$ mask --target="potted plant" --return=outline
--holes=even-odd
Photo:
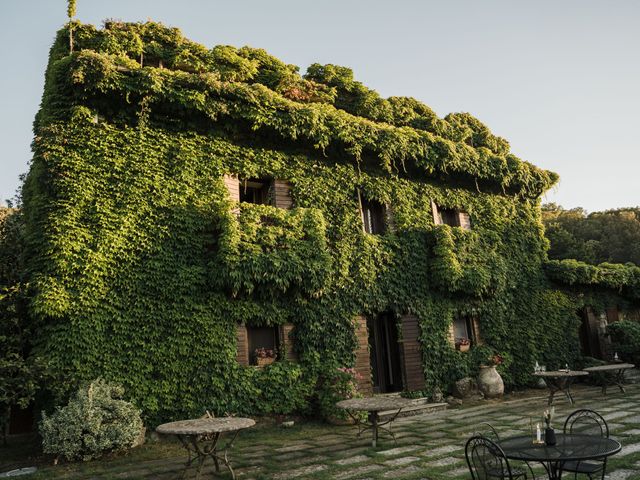
[[[496,398],[502,396],[504,392],[504,383],[502,378],[496,369],[497,366],[502,364],[504,360],[500,354],[491,354],[487,360],[487,365],[481,365],[478,380],[478,386],[479,388],[486,398]]]
[[[470,340],[467,338],[460,338],[455,342],[455,346],[458,351],[463,352],[467,352],[470,348]]]
[[[549,410],[545,410],[543,414],[543,418],[546,426],[545,431],[545,443],[550,446],[556,445],[556,438],[555,431],[551,423],[553,420],[555,412],[555,408],[553,407]]]
[[[276,356],[276,352],[272,349],[267,349],[262,347],[258,348],[254,351],[255,364],[260,367],[264,367],[264,366],[272,364],[275,360]]]

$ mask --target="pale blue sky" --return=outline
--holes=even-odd
[[[640,0],[537,0],[524,1],[506,0],[389,1],[332,0],[314,1],[266,0],[78,0],[78,20],[99,25],[105,17],[137,22],[148,18],[181,28],[187,37],[211,47],[216,44],[247,45],[263,48],[287,62],[305,68],[313,62],[341,64],[353,68],[356,78],[385,96],[410,95],[430,105],[441,117],[452,111],[469,111],[488,125],[494,133],[508,138],[516,155],[539,166],[560,173],[562,182],[545,198],[568,207],[583,206],[589,211],[640,205],[640,27]],[[11,198],[19,183],[18,175],[28,169],[33,119],[41,98],[48,51],[57,29],[66,21],[66,0],[0,0],[2,71],[0,78],[0,199]]]

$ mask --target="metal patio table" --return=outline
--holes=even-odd
[[[249,418],[233,417],[222,417],[218,418],[207,418],[178,421],[160,425],[155,429],[159,434],[176,435],[188,453],[188,458],[182,475],[183,479],[192,464],[197,461],[196,479],[199,479],[205,460],[209,457],[214,461],[216,472],[220,473],[220,461],[224,464],[230,472],[233,479],[236,479],[228,457],[228,453],[240,430],[248,428],[255,425],[255,421]],[[218,444],[222,433],[233,433],[232,439],[220,448]]]
[[[577,462],[589,460],[601,460],[605,462],[604,468],[606,469],[606,461],[608,457],[617,453],[621,450],[621,445],[618,441],[604,437],[592,435],[556,433],[556,445],[552,446],[533,444],[531,435],[506,438],[498,443],[508,459],[530,462],[540,462],[544,467],[550,480],[561,480],[564,465],[568,462]]]
[[[349,415],[354,421],[359,430],[358,437],[365,431],[372,430],[372,447],[376,447],[380,430],[388,434],[396,441],[395,435],[387,426],[396,418],[403,408],[414,405],[414,401],[401,397],[375,396],[373,397],[344,400],[336,403],[336,407],[346,410]],[[390,418],[380,422],[380,412],[388,411],[392,412]],[[361,420],[358,415],[354,415],[353,412],[367,412],[367,418],[365,422]]]
[[[543,371],[534,373],[534,376],[540,377],[544,379],[550,391],[548,402],[548,405],[552,405],[555,393],[559,391],[563,392],[568,400],[573,405],[574,401],[570,391],[570,386],[577,377],[588,375],[588,372],[584,371],[562,370],[556,371]]]
[[[616,364],[610,364],[590,367],[583,369],[587,372],[601,374],[602,386],[601,384],[603,396],[607,394],[607,386],[617,386],[622,393],[626,393],[624,387],[624,377],[625,371],[634,368],[635,364],[623,363],[618,363]]]

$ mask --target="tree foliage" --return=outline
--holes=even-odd
[[[68,0],[67,3],[67,15],[69,19],[70,20],[71,20],[75,17],[76,13],[76,8],[77,0]]]
[[[567,210],[554,204],[543,205],[543,219],[545,224],[546,234],[550,241],[549,257],[553,259],[576,259],[590,264],[611,263],[624,263],[631,262],[640,266],[640,208],[624,208],[599,212],[588,213],[582,208]]]
[[[45,362],[39,357],[30,355],[30,340],[33,332],[27,321],[26,305],[28,300],[27,286],[24,282],[25,271],[23,263],[24,229],[23,217],[18,210],[0,207],[0,426],[5,444],[7,440],[4,436],[12,407],[26,408],[33,399],[45,376]]]

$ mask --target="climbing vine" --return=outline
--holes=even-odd
[[[454,114],[439,120],[429,108],[410,98],[384,99],[355,81],[347,68],[312,66],[305,76],[260,49],[224,47],[208,49],[183,38],[179,31],[155,23],[135,24],[107,22],[102,30],[75,22],[73,53],[69,52],[63,28],[52,48],[42,107],[36,118],[33,162],[23,190],[27,268],[32,292],[29,311],[37,332],[32,350],[50,360],[59,377],[51,392],[63,398],[81,381],[101,377],[122,383],[149,422],[213,412],[275,413],[283,387],[297,393],[286,401],[287,410],[303,410],[312,400],[314,381],[338,365],[353,367],[356,345],[354,316],[387,311],[418,316],[427,389],[445,388],[480,362],[480,353],[465,356],[452,348],[447,339],[453,317],[473,313],[479,320],[485,349],[501,351],[508,360],[502,374],[510,387],[527,385],[535,360],[561,365],[577,356],[576,301],[574,294],[557,291],[545,277],[546,248],[537,197],[554,183],[558,176],[515,158],[505,142],[468,114]],[[259,372],[236,363],[236,325],[280,325],[292,322],[299,364],[282,364]],[[290,183],[294,209],[287,211],[270,206],[233,204],[222,179],[228,174],[244,178],[279,178]],[[360,196],[388,205],[393,221],[384,235],[364,234],[359,208]],[[444,208],[465,210],[472,220],[472,232],[433,223],[432,202]]]

